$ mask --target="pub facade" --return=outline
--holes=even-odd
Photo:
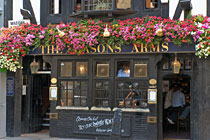
[[[7,96],[7,109],[12,109],[14,112],[7,112],[7,136],[16,136],[22,133],[27,133],[36,132],[44,128],[48,128],[50,137],[72,138],[107,139],[115,138],[129,140],[159,140],[167,138],[181,139],[204,140],[208,139],[209,135],[208,119],[210,103],[207,99],[210,97],[208,84],[210,77],[208,76],[210,71],[208,68],[210,64],[209,58],[205,59],[201,59],[195,56],[195,44],[183,44],[181,47],[171,42],[162,42],[151,47],[143,43],[139,45],[133,44],[114,46],[100,44],[94,47],[90,47],[82,55],[68,54],[64,50],[59,52],[56,45],[46,46],[42,46],[32,51],[26,56],[22,58],[23,69],[15,73],[6,73],[8,78],[15,77],[15,96]],[[106,0],[102,1],[80,0],[67,1],[59,0],[46,0],[40,2],[40,19],[41,25],[46,26],[50,24],[59,24],[62,20],[64,23],[77,21],[86,18],[98,18],[105,22],[110,22],[117,19],[126,19],[135,17],[154,16],[159,16],[165,18],[169,17],[169,13],[172,2],[160,0],[144,0],[140,1],[130,0],[125,1],[121,0]],[[190,112],[184,120],[172,125],[166,119],[166,115],[164,109],[164,104],[165,98],[170,86],[176,84],[180,85],[184,94],[186,102],[190,103]],[[181,15],[180,11],[185,11],[183,16],[186,17],[191,9],[190,3],[178,2],[177,7],[175,11],[174,18],[179,18]],[[34,13],[30,6],[30,1],[23,1],[25,8]],[[116,113],[120,109],[120,114],[118,119]],[[16,122],[13,126],[10,122]],[[17,83],[21,79],[22,83]],[[179,64],[175,65],[178,60]]]

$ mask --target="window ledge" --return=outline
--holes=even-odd
[[[95,106],[91,107],[91,110],[94,111],[111,111],[111,108],[109,107],[96,107]]]
[[[124,112],[150,112],[149,108],[144,108],[146,109],[142,108],[119,108],[115,107],[114,109],[113,107],[113,111],[117,111],[115,110],[120,109]]]
[[[61,110],[89,110],[89,108],[87,107],[75,107],[61,106],[57,106],[56,109]]]

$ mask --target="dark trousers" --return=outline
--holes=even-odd
[[[179,113],[180,115],[183,110],[183,107],[179,106],[180,107],[173,107],[172,110],[171,119],[173,122],[177,122],[178,117]]]

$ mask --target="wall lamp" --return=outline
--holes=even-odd
[[[34,59],[32,63],[31,61],[30,68],[32,74],[36,74],[38,71],[39,67],[39,63],[37,61],[36,63],[35,57],[34,55]]]
[[[173,73],[175,74],[179,74],[180,73],[180,69],[181,65],[180,63],[177,59],[177,53],[175,53],[175,59],[173,63]]]

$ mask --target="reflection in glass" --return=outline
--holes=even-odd
[[[76,62],[76,76],[87,76],[88,74],[88,62]]]
[[[60,73],[61,77],[72,77],[72,62],[61,62],[60,67]]]

